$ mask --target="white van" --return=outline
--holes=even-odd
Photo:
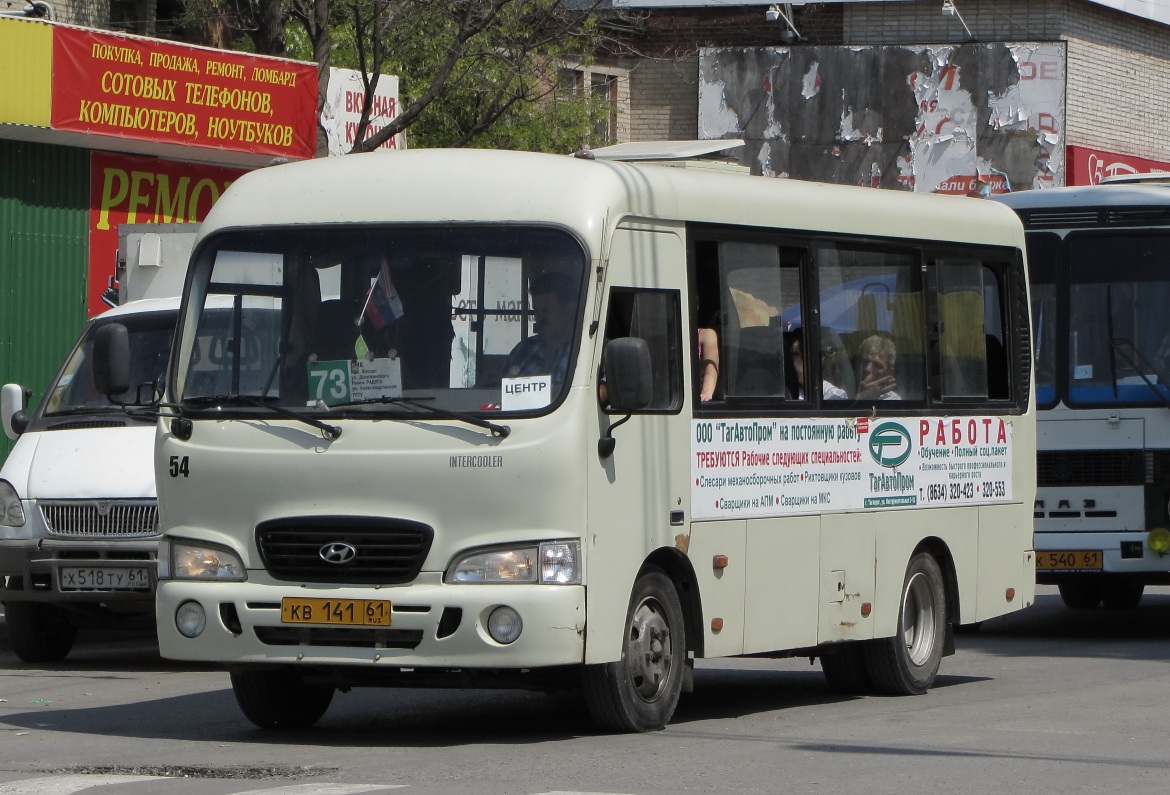
[[[153,607],[158,520],[151,455],[156,414],[143,408],[123,407],[117,403],[150,404],[165,368],[178,311],[178,294],[196,232],[195,225],[170,225],[124,225],[120,230],[120,289],[115,291],[125,303],[89,321],[35,410],[26,414],[28,391],[18,384],[4,385],[1,416],[5,433],[17,442],[0,472],[0,596],[14,652],[27,663],[61,660],[71,650],[79,625],[111,615],[149,613]],[[132,354],[130,375],[134,387],[111,400],[95,389],[93,377],[93,342],[98,330],[115,322],[128,330]]]

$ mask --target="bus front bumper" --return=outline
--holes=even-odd
[[[217,662],[229,665],[381,666],[411,668],[525,668],[580,664],[584,658],[585,628],[585,591],[584,586],[444,584],[439,575],[422,575],[411,585],[386,587],[306,586],[285,583],[160,581],[155,606],[161,655],[171,659]],[[511,608],[522,624],[519,636],[506,644],[493,639],[488,629],[489,617],[501,607]],[[389,625],[324,624],[322,611],[328,609],[340,621],[361,613],[372,602],[369,612],[389,615]],[[206,624],[195,637],[187,637],[179,628],[182,623],[189,635],[201,612]],[[347,612],[355,605],[362,607],[355,613],[337,611],[338,607]],[[316,612],[305,614],[307,602]]]

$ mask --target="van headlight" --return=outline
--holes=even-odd
[[[25,517],[20,497],[12,485],[5,480],[0,480],[0,525],[16,527],[23,526],[25,522]]]
[[[239,556],[225,547],[194,540],[164,537],[160,542],[158,557],[158,579],[186,580],[246,581],[248,575]]]
[[[471,551],[456,559],[449,569],[445,580],[452,583],[482,583],[489,584],[510,583],[581,584],[581,564],[580,545],[578,541],[554,541],[518,547]]]

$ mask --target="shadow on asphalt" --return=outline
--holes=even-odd
[[[16,711],[5,704],[4,724],[28,730],[96,733],[113,737],[230,742],[339,748],[442,747],[478,743],[529,743],[600,734],[588,717],[580,696],[573,693],[546,694],[507,690],[396,690],[362,689],[338,694],[324,718],[314,728],[298,731],[260,731],[240,714],[227,675],[216,666],[196,666],[161,659],[149,621],[102,633],[83,632],[73,653],[60,664],[35,666],[37,676],[94,676],[96,681],[126,673],[207,672],[205,690],[195,694],[148,698],[125,704]],[[983,654],[1140,659],[1170,658],[1170,588],[1153,589],[1133,610],[1073,610],[1066,608],[1052,589],[1040,593],[1034,606],[1023,612],[985,622],[976,632],[955,637],[960,654],[968,648]],[[806,660],[743,660],[743,667],[709,667],[703,662],[696,671],[696,692],[684,695],[672,725],[735,717],[850,700],[830,690],[817,664],[808,665]],[[5,639],[0,645],[0,668],[12,673],[26,667],[12,653]],[[947,675],[945,662],[935,688],[946,688],[982,679],[975,677]],[[166,679],[150,681],[150,688],[165,690]]]

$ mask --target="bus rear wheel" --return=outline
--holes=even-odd
[[[245,716],[258,727],[268,729],[296,729],[309,727],[321,718],[331,703],[335,688],[306,684],[300,675],[291,671],[238,671],[230,674],[234,695]]]
[[[934,682],[940,663],[946,635],[946,598],[942,573],[934,557],[928,553],[919,553],[910,560],[905,577],[900,603],[896,635],[891,638],[876,639],[864,646],[870,678],[876,691],[898,695],[918,695],[927,692]]]
[[[643,732],[659,730],[666,726],[675,711],[681,692],[687,657],[685,621],[677,592],[671,580],[660,569],[650,569],[636,580],[627,614],[621,659],[612,663],[586,666],[582,674],[582,686],[586,705],[594,720],[603,728],[626,732]]]
[[[59,662],[67,656],[75,641],[77,628],[65,610],[55,605],[36,602],[11,602],[5,604],[5,617],[14,653],[23,661],[29,663]]]

